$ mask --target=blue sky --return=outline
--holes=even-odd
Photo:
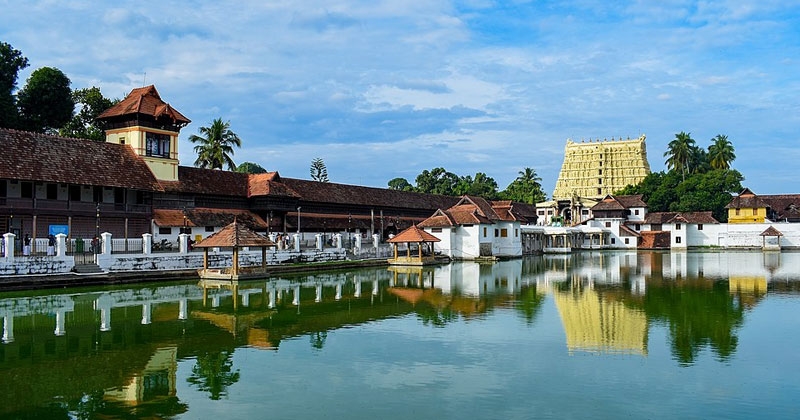
[[[244,142],[233,158],[235,162],[253,161],[284,176],[308,179],[311,159],[323,157],[332,182],[383,187],[395,176],[411,181],[423,170],[442,167],[461,176],[484,172],[495,179],[503,190],[525,166],[536,170],[550,196],[561,166],[566,140],[647,136],[648,158],[653,171],[663,170],[666,145],[679,131],[687,131],[704,148],[716,134],[726,134],[737,149],[734,165],[746,178],[744,184],[758,193],[800,193],[797,171],[800,153],[800,1],[743,0],[721,1],[472,1],[456,2],[421,0],[321,1],[228,1],[156,2],[24,1],[0,0],[0,39],[23,51],[31,66],[20,74],[20,87],[33,69],[54,65],[70,76],[73,88],[98,86],[107,97],[123,97],[135,87],[154,83],[164,99],[193,121],[180,135],[181,164],[192,165],[195,157],[186,138],[217,117],[228,121]]]

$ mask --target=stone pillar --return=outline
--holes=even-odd
[[[379,281],[377,280],[373,280],[373,285],[372,294],[374,295],[378,295],[379,291]]]
[[[315,237],[315,241],[316,249],[319,250],[323,250],[324,245],[323,242],[323,238],[321,234],[316,234]]]
[[[300,251],[300,241],[301,235],[299,234],[293,234],[294,246],[294,250],[298,252]]]
[[[338,233],[334,235],[335,245],[336,249],[342,249],[343,246],[342,241],[342,234]]]
[[[55,235],[56,239],[56,256],[59,257],[64,257],[66,254],[66,237],[68,236],[62,233],[58,233],[60,234]]]
[[[143,254],[148,255],[152,253],[152,251],[153,235],[149,233],[144,233],[146,234],[142,234],[143,242],[142,241],[143,247]]]
[[[317,302],[318,303],[322,301],[322,286],[321,284],[317,284],[316,287],[315,302]]]
[[[151,324],[152,303],[148,302],[142,304],[142,315],[141,324],[143,325],[147,325]]]
[[[268,308],[273,309],[271,308],[275,308],[276,304],[276,290],[274,289],[270,289],[268,293],[269,299]]]
[[[3,235],[4,241],[4,249],[3,251],[6,259],[10,261],[14,259],[14,253],[15,239],[16,235],[10,232]]]
[[[59,336],[63,336],[65,333],[65,314],[63,310],[58,310],[56,313],[56,326],[54,331],[54,335]],[[64,234],[59,234],[62,235]]]
[[[336,285],[335,300],[337,300],[337,301],[341,299],[342,295],[342,285],[343,284],[339,283]]]
[[[361,296],[361,283],[359,280],[355,280],[355,286],[354,297],[356,297],[357,298]]]
[[[189,237],[191,236],[185,233],[182,233],[178,235],[179,249],[179,253],[182,254],[188,254],[189,250]]]
[[[111,255],[112,251],[112,234],[108,232],[105,232],[101,234],[102,242],[101,248],[103,256],[104,255]]]
[[[299,305],[300,301],[300,287],[299,285],[294,287],[293,300],[292,304],[296,306]]]
[[[355,243],[354,247],[355,249],[360,251],[362,247],[362,238],[360,234],[355,234],[354,239],[355,239]]]
[[[182,298],[179,302],[179,314],[178,318],[181,320],[186,320],[188,317],[188,299],[184,298]]]
[[[378,234],[373,234],[373,243],[375,248],[377,248],[379,245],[380,235]]]
[[[13,314],[7,312],[3,319],[3,328],[2,343],[10,343],[14,341],[13,322]]]
[[[276,239],[277,237],[278,236],[274,233],[269,233],[268,236],[269,239],[273,242],[277,243]]]
[[[249,293],[242,293],[242,306],[247,307],[249,306]]]

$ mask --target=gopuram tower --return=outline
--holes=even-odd
[[[645,135],[637,139],[582,141],[578,143],[568,139],[566,144],[563,164],[551,200],[536,205],[541,224],[571,225],[583,222],[591,216],[589,209],[608,194],[612,194],[630,184],[635,185],[642,181],[650,172],[646,154]]]
[[[646,154],[645,136],[643,135],[637,139],[592,141],[578,143],[567,139],[563,164],[552,196],[554,200],[563,200],[575,198],[601,199],[607,195],[612,194],[628,185],[635,185],[640,182],[650,173],[650,169]]]

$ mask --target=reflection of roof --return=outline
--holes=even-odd
[[[177,124],[189,124],[191,121],[162,100],[154,85],[133,89],[124,99],[102,113],[96,118],[101,119],[140,114],[153,117],[157,119],[163,116],[167,117]]]
[[[68,184],[77,184],[126,188],[143,191],[161,191],[162,188],[144,161],[137,156],[129,146],[82,139],[67,138],[0,128],[0,145],[4,157],[0,162],[0,178],[49,182]]]
[[[416,226],[413,225],[406,229],[394,237],[388,240],[389,243],[415,243],[436,242],[440,242],[440,239]]]
[[[193,246],[201,248],[218,247],[274,247],[276,244],[268,238],[257,233],[251,230],[234,218],[234,222],[226,226],[219,231],[202,240]]]

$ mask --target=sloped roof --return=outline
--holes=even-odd
[[[642,199],[642,195],[608,195],[598,203],[591,207],[592,212],[593,211],[625,210],[634,207],[647,207],[647,204]]]
[[[305,180],[281,177],[281,182],[293,191],[300,195],[304,201],[310,202],[331,203],[350,205],[389,207],[398,207],[410,209],[425,209],[448,208],[458,201],[458,197],[447,196],[392,190],[384,188],[377,188],[334,183]]]
[[[219,231],[211,235],[199,242],[194,244],[194,247],[204,248],[215,247],[271,247],[277,245],[268,238],[253,231],[243,224],[234,219],[233,223],[226,226]]]
[[[641,235],[637,232],[624,225],[620,225],[620,232],[621,236],[627,236],[640,237]]]
[[[774,218],[778,220],[787,219],[785,218],[794,219],[800,218],[800,194],[781,194],[779,195],[763,195],[759,196],[775,213]]]
[[[773,226],[771,226],[761,233],[760,232],[760,236],[784,236],[782,233]]]
[[[520,211],[516,209],[518,205],[528,212],[533,213],[532,217],[535,221],[535,207],[531,205],[526,205],[506,200],[490,202],[484,198],[471,196],[463,196],[456,204],[446,210],[439,209],[430,217],[417,225],[421,227],[449,227],[457,225],[480,224],[491,224],[497,221],[513,221],[528,222],[528,218]]]
[[[450,214],[441,209],[437,209],[433,215],[428,218],[417,224],[417,226],[422,227],[451,227],[457,225],[456,221],[452,218]]]
[[[739,209],[744,208],[766,208],[771,207],[748,188],[746,188],[737,196],[733,197],[729,203],[724,207],[727,208]]]
[[[390,243],[417,243],[436,242],[440,242],[440,239],[414,225],[411,226],[387,241]]]
[[[299,197],[300,195],[295,191],[282,182],[280,175],[276,172],[267,172],[269,173],[257,174],[251,174],[248,179],[248,196],[276,196]]]
[[[267,229],[267,224],[261,217],[254,213],[243,209],[192,208],[185,211],[178,209],[153,209],[153,222],[158,226],[164,227],[173,226],[183,226],[184,220],[184,214],[186,217],[186,224],[191,227],[198,226],[225,226],[235,220],[241,225],[254,229]]]
[[[161,186],[144,161],[136,155],[129,146],[83,139],[68,138],[0,128],[0,178],[115,187],[146,191],[163,191]]]
[[[183,166],[178,166],[178,177],[179,181],[161,181],[164,191],[171,192],[214,195],[231,196],[236,196],[246,198],[248,194],[248,174],[229,171],[196,168]]]
[[[712,211],[700,211],[698,212],[654,212],[646,214],[644,223],[651,224],[679,223],[698,224],[716,224],[720,223],[713,217]]]
[[[161,99],[154,85],[133,89],[124,99],[102,113],[96,118],[101,120],[116,117],[140,114],[150,116],[156,119],[166,116],[177,124],[189,124],[191,121]]]

